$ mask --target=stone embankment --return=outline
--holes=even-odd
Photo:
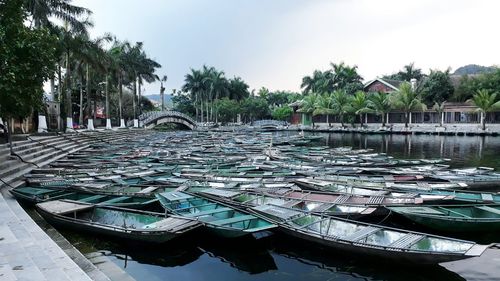
[[[116,279],[103,273],[65,240],[55,229],[51,229],[50,236],[35,222],[9,193],[7,189],[24,184],[23,176],[35,168],[43,166],[96,143],[110,143],[143,135],[144,130],[122,130],[118,131],[105,131],[83,132],[68,134],[40,135],[26,136],[21,140],[13,142],[12,147],[14,155],[10,154],[10,144],[0,144],[0,280],[93,280],[106,281]],[[119,276],[115,271],[114,276]]]

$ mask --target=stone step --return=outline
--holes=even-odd
[[[0,168],[0,178],[4,179],[3,180],[10,175],[18,172],[27,168],[28,167],[32,166],[35,167],[34,165],[22,162],[17,160],[12,160],[14,161],[9,161],[7,166],[3,168]]]

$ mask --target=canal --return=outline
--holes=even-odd
[[[353,256],[336,252],[278,234],[258,239],[246,238],[229,240],[208,236],[204,233],[197,232],[160,247],[150,247],[105,239],[63,230],[62,234],[83,253],[101,252],[138,281],[173,280],[355,280],[465,280],[456,273],[438,265],[427,267],[397,265],[382,261]],[[319,134],[325,138],[316,145],[343,146],[351,146],[355,148],[370,148],[377,152],[386,153],[397,158],[450,158],[452,167],[487,166],[500,169],[500,161],[497,156],[500,149],[500,138],[490,137],[464,137],[420,135],[373,135],[351,134]],[[466,237],[483,243],[497,242],[494,236]],[[493,280],[500,275],[500,270],[492,276],[477,276],[485,280]],[[292,131],[277,134],[294,134]]]

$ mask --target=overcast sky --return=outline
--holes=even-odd
[[[365,81],[400,70],[405,64],[413,62],[426,72],[431,68],[444,70],[449,67],[453,69],[466,64],[495,65],[500,64],[500,39],[498,31],[500,24],[500,1],[473,0],[409,0],[207,0],[76,0],[72,3],[93,10],[92,18],[95,25],[91,32],[94,37],[109,31],[122,40],[142,41],[147,54],[163,66],[157,71],[158,75],[168,75],[167,89],[180,88],[186,73],[192,68],[198,69],[204,64],[223,70],[227,77],[240,76],[253,88],[257,89],[263,86],[273,90],[299,90],[302,77],[311,74],[314,69],[327,70],[330,62],[344,62],[350,65],[357,65]],[[159,94],[159,83],[146,85],[146,94]]]

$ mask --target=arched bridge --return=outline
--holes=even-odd
[[[140,115],[138,119],[144,127],[148,128],[152,128],[158,125],[166,123],[175,123],[184,125],[192,130],[196,128],[196,122],[192,118],[187,115],[180,112],[174,111],[150,111],[152,112],[147,112]]]

